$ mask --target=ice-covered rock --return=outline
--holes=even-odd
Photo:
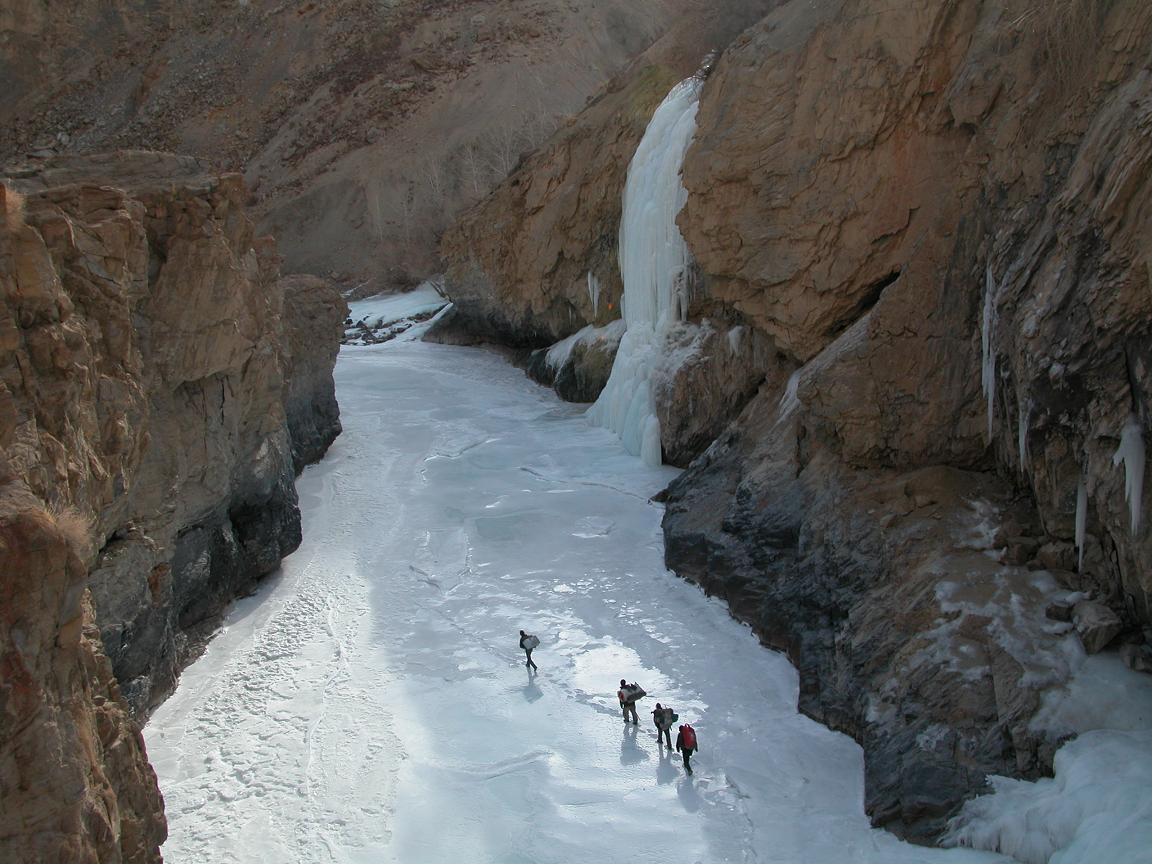
[[[1093,654],[1103,650],[1121,630],[1123,626],[1121,619],[1108,607],[1098,602],[1087,600],[1082,600],[1073,607],[1072,619],[1076,630],[1087,653]]]

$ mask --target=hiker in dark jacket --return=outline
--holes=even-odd
[[[694,729],[690,726],[686,724],[679,726],[679,730],[675,749],[683,754],[683,761],[686,772],[691,774],[690,758],[693,752],[698,751],[698,746]]]
[[[628,685],[625,679],[621,679],[618,693],[618,697],[622,710],[624,722],[628,724],[630,714],[632,723],[638,725],[638,716],[636,710],[636,690],[632,685]]]
[[[671,708],[662,707],[660,703],[657,703],[653,712],[652,711],[654,723],[657,729],[657,740],[661,747],[667,739],[667,745],[670,749],[672,745],[670,737],[670,728],[674,720],[674,713]]]
[[[532,650],[538,643],[538,639],[522,630],[519,630],[520,635],[519,646],[526,654],[526,666],[534,671],[538,669],[532,658]]]

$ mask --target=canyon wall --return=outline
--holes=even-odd
[[[411,285],[437,271],[436,240],[454,215],[483,196],[612,76],[704,0],[609,0],[575,5],[567,0],[330,0],[290,4],[272,0],[205,0],[192,6],[173,0],[79,0],[63,7],[48,0],[10,0],[0,11],[0,76],[9,86],[0,108],[0,157],[144,147],[196,155],[220,171],[242,171],[251,193],[250,209],[261,229],[280,239],[287,273],[319,273],[367,290]]]
[[[247,193],[239,175],[213,175],[192,158],[122,152],[102,157],[59,159],[42,171],[11,171],[5,187],[0,268],[0,343],[0,588],[3,592],[3,732],[0,738],[0,845],[6,860],[157,861],[165,830],[160,796],[137,726],[170,691],[180,671],[201,649],[228,603],[273,569],[300,542],[293,467],[318,457],[339,430],[330,375],[345,309],[335,289],[325,284],[287,284],[279,279],[275,244],[257,236],[243,206]]]
[[[866,755],[866,806],[875,821],[916,840],[934,840],[960,801],[982,790],[986,773],[1033,777],[1050,770],[1053,751],[1074,729],[1036,720],[1094,650],[1119,648],[1131,666],[1151,669],[1152,515],[1140,499],[1151,418],[1152,294],[1149,283],[1152,90],[1152,11],[1139,2],[978,3],[843,1],[780,4],[724,48],[702,90],[696,137],[682,168],[689,199],[678,220],[698,268],[687,320],[675,334],[677,364],[657,391],[665,459],[688,468],[669,488],[664,526],[669,567],[725,599],[767,644],[786,651],[801,673],[801,710],[860,740]],[[593,105],[445,237],[450,294],[461,299],[452,329],[535,349],[590,324],[609,324],[620,294],[613,249],[625,158],[644,125]],[[577,153],[599,124],[609,144],[601,155]],[[644,85],[640,66],[602,101]],[[595,314],[586,272],[602,286]]]

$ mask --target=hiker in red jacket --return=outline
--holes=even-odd
[[[683,724],[679,726],[679,730],[676,742],[676,751],[682,752],[684,766],[687,773],[691,774],[690,757],[698,748],[695,730],[689,724]]]

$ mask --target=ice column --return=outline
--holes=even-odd
[[[597,402],[588,410],[589,419],[618,433],[628,451],[657,466],[662,460],[659,422],[655,413],[652,378],[664,359],[666,332],[686,315],[690,254],[674,220],[688,198],[680,177],[681,164],[693,137],[701,80],[693,76],[675,86],[655,112],[629,166],[623,199],[619,244],[619,261],[624,290],[622,312],[626,327],[609,379]]]
[[[1125,468],[1125,497],[1129,505],[1131,522],[1131,531],[1135,535],[1139,526],[1142,503],[1142,491],[1145,462],[1145,449],[1139,421],[1134,413],[1128,419],[1121,433],[1121,443],[1113,457],[1113,465],[1118,466],[1122,460]]]
[[[587,272],[587,288],[590,301],[592,305],[593,316],[594,320],[598,315],[598,304],[601,286],[598,278],[590,271]]]

